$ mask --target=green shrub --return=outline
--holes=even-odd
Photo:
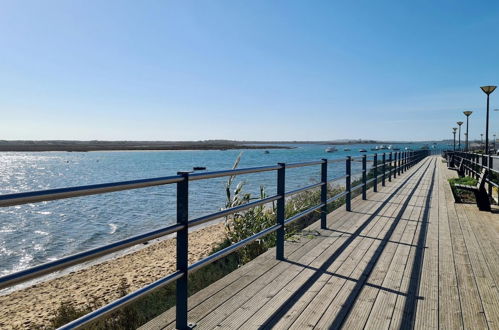
[[[473,193],[462,189],[458,189],[454,186],[457,184],[461,184],[475,186],[477,185],[477,180],[474,178],[467,176],[465,177],[454,178],[448,179],[448,180],[451,186],[452,191],[455,198],[457,202],[466,203],[473,203],[475,202],[475,198]]]

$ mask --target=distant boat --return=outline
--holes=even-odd
[[[389,148],[385,145],[381,145],[379,148],[379,149],[384,150],[388,149]]]
[[[377,146],[373,148],[370,149],[373,151],[378,151],[379,149],[379,147]]]
[[[391,150],[398,151],[401,149],[399,148],[394,148]]]
[[[206,167],[198,166],[194,167],[193,168],[194,171],[199,170],[206,170]]]
[[[389,145],[387,149],[390,150],[392,149],[392,145]]]
[[[359,149],[359,152],[367,152],[367,150],[365,149]]]
[[[349,148],[345,148],[344,151],[351,151],[351,149]]]
[[[266,151],[265,149],[264,154],[269,154],[270,153],[267,149]]]
[[[329,147],[325,149],[325,152],[330,153],[338,151],[338,149],[334,147]]]

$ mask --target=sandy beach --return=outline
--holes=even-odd
[[[132,292],[168,274],[175,270],[175,238],[154,243],[138,251],[83,269],[75,271],[61,277],[49,280],[11,293],[0,297],[0,329],[20,329],[42,328],[49,324],[61,302],[66,301],[74,301],[79,307],[87,304],[96,298],[102,302],[109,302],[118,297],[118,289],[121,279],[126,278]],[[190,233],[189,248],[190,253],[189,258],[190,263],[207,256],[216,243],[220,242],[224,239],[225,233],[224,223],[219,223]]]

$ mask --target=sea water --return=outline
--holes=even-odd
[[[24,269],[65,256],[173,224],[176,220],[176,189],[174,184],[154,187],[10,207],[0,208],[0,276]],[[0,194],[6,194],[83,185],[176,175],[177,171],[190,170],[195,166],[203,166],[208,171],[231,169],[238,155],[242,154],[239,168],[273,165],[279,162],[291,163],[318,160],[325,158],[343,161],[331,163],[328,168],[329,179],[346,174],[344,160],[347,155],[360,156],[359,148],[366,148],[369,154],[374,146],[362,145],[336,146],[339,151],[326,154],[324,145],[298,144],[292,149],[268,149],[268,153],[261,149],[216,151],[143,151],[83,152],[0,152]],[[225,206],[227,177],[189,182],[189,219],[194,218],[221,210]],[[268,196],[276,194],[276,171],[237,176],[232,189],[240,182],[245,182],[243,190],[259,198],[261,185]],[[320,165],[291,169],[286,172],[286,190],[296,189],[320,181]],[[361,165],[359,161],[352,164],[352,173],[358,173]],[[402,151],[407,146],[415,150],[422,145],[397,145]],[[348,147],[352,151],[343,151]]]

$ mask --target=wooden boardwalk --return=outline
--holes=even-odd
[[[447,169],[440,157],[433,156],[427,158],[382,188],[377,193],[369,192],[367,202],[357,198],[352,202],[352,212],[337,210],[328,216],[328,230],[320,230],[317,224],[308,228],[316,234],[311,239],[309,234],[296,242],[286,242],[286,261],[276,261],[273,249],[189,298],[189,321],[196,323],[198,329],[226,328],[231,329],[277,328],[388,329],[412,328],[423,329],[441,328],[450,329],[499,329],[499,214],[480,212],[474,205],[455,204],[447,179],[456,175]],[[173,308],[145,325],[144,329],[174,328],[175,312]]]

